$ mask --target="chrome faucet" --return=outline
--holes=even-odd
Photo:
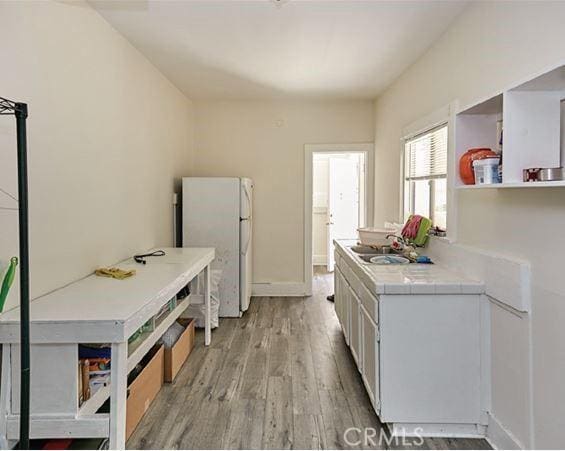
[[[392,237],[397,239],[400,243],[406,246],[410,244],[401,236],[399,236],[394,234],[390,234],[386,236],[386,239],[388,239]]]

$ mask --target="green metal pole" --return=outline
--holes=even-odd
[[[29,323],[30,319],[29,310],[29,250],[28,227],[28,191],[27,158],[26,119],[28,115],[27,104],[21,103],[16,103],[15,111],[17,134],[18,191],[19,207],[19,248],[20,270],[20,356],[21,361],[20,404],[20,434],[19,449],[29,449],[30,384],[30,332]]]

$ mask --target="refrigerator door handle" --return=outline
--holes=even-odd
[[[247,230],[247,238],[245,246],[243,246],[241,251],[241,255],[246,255],[249,249],[249,245],[251,240],[251,232],[250,228],[251,224],[248,218],[241,218],[242,225],[244,221],[248,224],[246,228]]]
[[[250,194],[246,185],[244,185],[243,188],[244,193],[247,200],[247,216],[250,216],[251,214],[251,209],[252,207],[251,202],[251,198]]]

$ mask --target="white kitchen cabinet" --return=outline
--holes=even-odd
[[[361,317],[361,333],[362,357],[363,365],[361,370],[362,378],[374,408],[380,414],[380,398],[379,375],[379,334],[378,327],[373,320],[365,308],[362,305],[360,309]]]
[[[349,348],[360,372],[370,400],[381,421],[388,425],[393,435],[450,436],[483,437],[486,427],[484,414],[487,408],[482,391],[486,387],[480,382],[484,375],[481,351],[481,284],[450,274],[440,267],[429,268],[418,265],[408,268],[376,268],[362,263],[349,249],[336,242],[336,310]]]
[[[391,423],[422,423],[472,425],[481,422],[480,311],[480,297],[476,295],[408,295],[382,296],[380,304],[380,323],[381,345],[380,362],[382,370],[381,385],[382,417]]]

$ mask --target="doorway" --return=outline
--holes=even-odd
[[[334,270],[333,239],[355,239],[357,235],[357,228],[365,224],[365,209],[360,207],[365,205],[363,185],[364,169],[364,154],[360,152],[350,152],[346,153],[314,153],[313,160],[313,265],[326,267],[329,273]]]
[[[305,250],[305,281],[307,293],[311,293],[313,266],[323,266],[329,272],[334,271],[334,239],[357,239],[357,228],[372,225],[373,179],[373,144],[340,145],[306,145]]]

